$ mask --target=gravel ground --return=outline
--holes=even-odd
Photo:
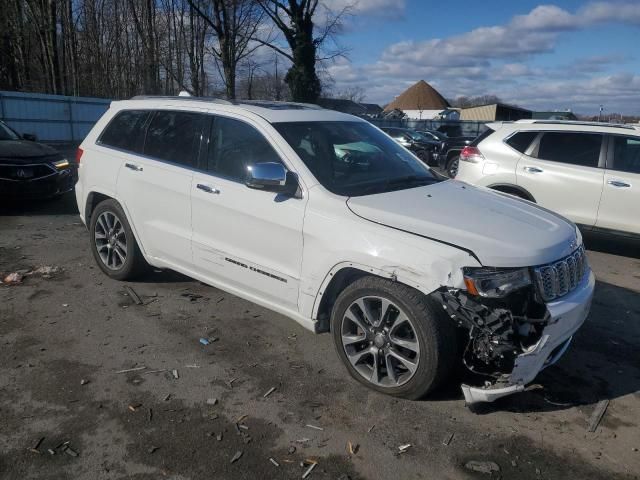
[[[50,275],[33,274],[17,286],[0,286],[0,479],[210,479],[301,478],[308,466],[301,461],[318,461],[308,479],[438,479],[493,478],[544,479],[631,479],[640,477],[640,360],[640,247],[588,237],[589,257],[599,281],[592,313],[560,363],[542,373],[528,391],[473,411],[467,409],[455,381],[431,399],[415,402],[399,400],[368,391],[350,378],[339,363],[328,335],[314,335],[282,316],[172,272],[154,272],[139,281],[127,284],[110,280],[95,266],[88,247],[88,234],[79,220],[72,196],[37,204],[4,206],[0,212],[0,273],[51,265],[62,269]],[[598,401],[611,401],[595,433],[586,427]],[[483,474],[464,467],[469,461],[494,462],[501,471]],[[144,302],[138,306],[124,289],[130,285]],[[206,346],[199,343],[201,337],[218,339]],[[402,444],[412,445],[401,455],[397,449]],[[125,374],[118,370],[141,368]]]

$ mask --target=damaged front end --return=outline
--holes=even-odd
[[[526,384],[532,381],[541,370],[557,361],[567,348],[575,331],[581,326],[589,311],[595,280],[587,267],[581,277],[576,277],[572,291],[553,301],[544,301],[534,281],[519,285],[511,279],[509,284],[516,287],[502,292],[492,287],[488,294],[475,288],[478,283],[466,282],[467,289],[446,289],[435,292],[447,313],[457,325],[466,331],[467,341],[463,355],[463,362],[469,370],[486,378],[483,386],[461,385],[467,403],[490,402],[504,396],[524,390]]]

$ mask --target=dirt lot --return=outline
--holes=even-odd
[[[560,363],[542,373],[528,391],[475,411],[467,409],[455,382],[429,401],[400,401],[367,390],[349,378],[339,363],[328,335],[316,336],[286,318],[172,272],[155,272],[131,285],[144,302],[137,306],[120,283],[106,278],[95,265],[88,248],[88,236],[77,215],[72,196],[58,201],[6,207],[0,212],[0,273],[48,265],[63,268],[49,277],[34,273],[18,286],[0,286],[0,479],[211,479],[300,478],[307,468],[299,462],[312,458],[318,462],[308,479],[422,479],[494,478],[545,479],[639,478],[640,474],[640,349],[640,247],[589,239],[589,256],[599,281],[591,315]],[[611,400],[597,431],[590,433],[586,428],[598,401]],[[464,467],[469,460],[496,462],[501,472],[479,473]],[[206,346],[199,343],[201,337],[219,339]],[[398,455],[398,445],[411,444],[405,453]],[[147,367],[123,374],[119,370]],[[242,457],[230,463],[237,451]]]

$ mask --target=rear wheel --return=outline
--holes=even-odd
[[[454,179],[458,172],[459,166],[459,156],[455,156],[448,160],[446,168],[446,172],[449,177]]]
[[[91,250],[96,261],[101,270],[110,277],[119,280],[125,280],[133,278],[143,272],[148,266],[141,253],[125,214],[121,206],[113,198],[99,203],[92,213],[90,223]]]
[[[449,375],[451,367],[455,364],[457,341],[454,327],[440,305],[428,297],[408,286],[377,277],[364,277],[353,283],[340,294],[332,311],[331,326],[335,346],[339,356],[350,374],[357,380],[372,389],[392,395],[410,399],[419,399],[434,389]]]

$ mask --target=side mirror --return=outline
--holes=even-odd
[[[274,162],[266,162],[264,163],[258,163],[247,167],[247,175],[245,183],[247,187],[266,191],[291,195],[295,195],[298,189],[298,182],[295,174],[288,172],[282,164]]]
[[[30,134],[26,133],[22,135],[22,138],[25,140],[35,142],[37,141],[37,136],[34,134]]]

